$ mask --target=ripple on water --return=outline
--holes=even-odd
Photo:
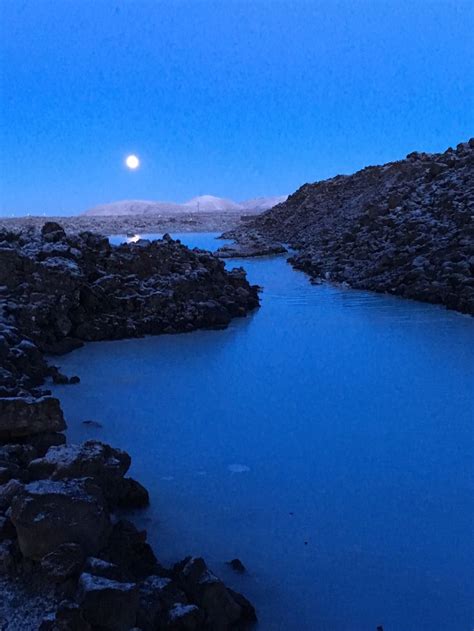
[[[241,473],[250,471],[250,467],[240,464],[232,464],[228,466],[228,470],[233,473]]]

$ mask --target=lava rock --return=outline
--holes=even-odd
[[[44,556],[41,560],[41,568],[48,578],[50,580],[55,583],[61,583],[74,576],[78,576],[83,568],[85,558],[81,546],[75,543],[63,543],[56,550]]]
[[[17,480],[13,479],[0,486],[0,511],[5,512],[10,508],[11,504],[15,497],[19,495],[24,489],[23,485]]]
[[[42,433],[27,437],[28,444],[34,448],[38,457],[42,458],[51,447],[65,445],[66,441],[66,437],[63,433],[55,432],[50,433]]]
[[[59,432],[64,430],[66,426],[61,408],[58,399],[50,397],[32,398],[34,397],[15,397],[13,398],[0,398],[0,440],[3,440],[47,432]]]
[[[247,598],[240,593],[233,590],[229,588],[227,588],[230,594],[235,601],[241,608],[241,622],[252,624],[257,622],[257,616],[255,608]]]
[[[133,581],[142,580],[151,575],[160,575],[164,573],[155,556],[151,547],[146,540],[147,536],[145,531],[139,531],[134,524],[126,520],[120,520],[113,525],[106,547],[101,552],[99,556],[102,559],[119,566],[123,572],[126,580]]]
[[[246,569],[242,562],[238,559],[236,558],[228,562],[228,565],[235,571],[239,573],[245,573]]]
[[[231,627],[244,619],[244,613],[242,608],[222,582],[210,571],[202,558],[189,557],[173,568],[178,582],[192,603],[196,603],[205,613],[205,622],[206,628],[215,629],[225,629]]]
[[[203,627],[204,617],[204,613],[196,605],[179,603],[175,603],[171,608],[168,613],[165,628],[171,631],[196,631],[202,628],[206,628],[212,629],[214,627],[206,626]],[[218,628],[225,629],[229,627],[220,627]]]
[[[123,573],[120,567],[113,563],[108,562],[96,557],[88,557],[85,562],[84,571],[95,576],[106,578],[117,581],[123,581],[124,579]]]
[[[56,550],[62,543],[78,543],[86,554],[93,555],[104,546],[110,529],[108,513],[102,492],[90,478],[59,481],[41,480],[24,486],[11,502],[11,519],[17,533],[19,545],[23,556],[39,561],[46,555]]]
[[[58,241],[65,237],[65,232],[61,225],[56,222],[48,221],[43,226],[41,230],[42,237],[49,237],[53,240],[57,240]]]
[[[80,576],[77,601],[80,605],[83,618],[93,626],[101,629],[113,631],[128,631],[135,626],[139,597],[138,586],[133,583],[124,583],[84,573]]]
[[[0,515],[0,541],[11,540],[16,537],[16,532],[14,527],[9,517],[5,515]]]
[[[448,308],[474,315],[474,296],[473,271],[469,263],[473,248],[474,224],[474,144],[471,140],[441,154],[411,153],[405,159],[379,166],[367,167],[349,176],[340,176],[302,186],[284,202],[222,236],[236,240],[236,246],[222,248],[220,255],[238,255],[239,249],[252,253],[252,244],[257,244],[255,256],[261,246],[288,243],[297,252],[287,260],[296,268],[302,270],[318,281],[327,281],[349,287],[399,295],[403,297],[444,305]]]
[[[81,610],[78,604],[69,600],[63,600],[59,605],[56,612],[44,619],[40,627],[40,631],[91,631],[91,627],[89,623],[84,620]]]
[[[123,478],[117,485],[113,498],[116,506],[122,508],[127,508],[131,509],[138,508],[143,508],[149,505],[149,494],[146,488],[140,483],[132,478]]]
[[[0,574],[9,574],[13,573],[16,569],[19,561],[18,556],[17,546],[15,541],[6,539],[6,540],[0,542]]]
[[[49,449],[43,458],[30,462],[29,469],[30,475],[35,479],[49,478],[55,480],[83,477],[93,478],[102,490],[110,506],[120,505],[125,506],[130,505],[143,506],[146,492],[138,483],[131,480],[124,482],[123,477],[130,466],[131,458],[127,453],[97,440],[90,440],[80,445],[68,445],[54,446]]]
[[[158,628],[161,628],[168,615],[168,611],[178,602],[183,603],[187,603],[186,595],[170,579],[154,575],[148,577],[139,584],[139,604],[137,616],[137,626],[145,631],[153,631]]]

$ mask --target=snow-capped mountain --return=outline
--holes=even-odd
[[[234,211],[255,212],[262,212],[285,200],[288,196],[260,197],[238,203],[229,199],[208,195],[196,196],[185,203],[166,202],[149,200],[123,200],[99,205],[88,210],[84,214],[90,216],[118,216],[135,215],[166,214],[184,212],[230,212]]]

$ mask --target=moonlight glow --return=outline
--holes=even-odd
[[[125,163],[128,168],[132,170],[134,170],[138,168],[140,164],[140,160],[137,156],[132,154],[132,155],[127,156]]]

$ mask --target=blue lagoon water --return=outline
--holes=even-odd
[[[187,232],[185,233],[173,234],[173,238],[183,241],[181,242],[191,248],[195,247],[215,251],[221,246],[226,243],[231,243],[231,240],[217,239],[218,233],[205,233]],[[163,234],[151,233],[128,235],[123,234],[111,235],[109,238],[109,242],[113,245],[119,245],[123,243],[133,243],[140,239],[149,240],[153,240],[162,238]]]
[[[137,516],[163,562],[172,562],[188,554],[204,555],[213,571],[256,603],[262,630],[369,631],[382,624],[385,631],[460,631],[474,628],[473,464],[474,370],[474,319],[438,307],[364,292],[311,285],[306,276],[293,270],[282,256],[226,263],[244,265],[251,281],[264,287],[261,308],[247,318],[233,321],[228,330],[89,344],[59,361],[64,372],[82,377],[79,386],[56,386],[68,420],[70,441],[98,438],[128,450],[133,458],[132,474],[150,489],[151,507]],[[179,235],[185,243],[215,249],[214,235]],[[248,574],[237,577],[224,562],[238,556],[248,568]],[[85,419],[101,421],[102,429],[82,424]]]

